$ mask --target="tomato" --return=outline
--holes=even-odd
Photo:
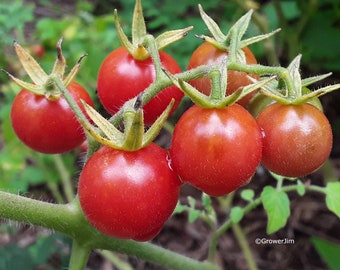
[[[192,69],[201,65],[210,65],[219,63],[228,55],[228,51],[223,50],[219,49],[207,42],[204,42],[194,51],[189,61],[187,69]],[[250,84],[253,82],[247,77],[248,73],[230,70],[229,69],[227,76],[227,87],[226,91],[228,95],[236,91],[239,88]],[[209,77],[203,77],[205,78],[200,78],[190,81],[190,84],[196,88],[201,92],[207,95],[211,94],[211,81]],[[244,52],[247,64],[257,64],[257,60],[251,51],[247,46],[242,49]],[[255,93],[256,92],[252,92],[244,97],[237,102],[243,106],[246,106],[249,102]],[[249,75],[252,77],[257,79],[260,78],[256,75]]]
[[[260,130],[254,118],[239,104],[235,104],[221,109],[207,109],[194,105],[183,114],[175,127],[170,150],[170,154],[172,161],[172,167],[179,175],[183,181],[191,184],[212,196],[221,196],[227,194],[250,181],[250,179],[255,172],[261,160],[262,144],[262,138]]]
[[[103,233],[113,237],[138,240],[139,241],[149,240],[157,235],[166,221],[172,213],[178,201],[181,183],[177,175],[169,166],[169,159],[166,151],[155,144],[152,143],[147,146],[137,151],[130,152],[126,151],[116,150],[107,146],[103,147],[92,156],[85,165],[80,176],[78,190],[80,204],[87,219],[93,226]]]
[[[132,57],[124,47],[120,47],[109,54],[104,60],[98,73],[98,96],[105,109],[111,114],[116,113],[126,101],[136,96],[150,85],[155,79],[155,70],[152,59],[150,57],[145,60],[137,60]],[[151,125],[164,110],[173,98],[176,100],[172,112],[177,107],[184,94],[182,91],[174,86],[171,86],[164,89],[144,106],[144,120],[146,125]],[[180,68],[174,59],[169,55],[160,50],[160,58],[163,65],[168,71],[174,74],[181,72]]]
[[[64,97],[61,97],[54,101],[48,99],[43,95],[37,95],[24,89],[22,89],[15,98],[12,105],[11,114],[11,118],[13,129],[20,140],[29,147],[36,151],[49,154],[61,153],[69,151],[80,145],[85,140],[85,134],[82,127]],[[80,99],[93,106],[91,98],[84,88],[75,81],[69,85],[68,90],[76,102],[80,105]]]
[[[257,119],[257,121],[263,132],[263,153],[262,162],[265,167],[277,174],[289,177],[299,177],[307,175],[315,171],[325,162],[329,155],[332,147],[332,131],[329,122],[323,113],[317,108],[310,104],[294,105],[284,105],[276,103],[269,106],[261,112]]]
[[[30,49],[30,50],[33,54],[34,55],[38,57],[38,58],[42,58],[43,57],[45,53],[45,49],[43,45],[37,44],[35,44],[31,46]]]

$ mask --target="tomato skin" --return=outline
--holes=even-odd
[[[192,69],[201,65],[209,65],[220,63],[229,53],[228,51],[224,51],[215,47],[208,42],[204,42],[194,51],[189,61],[187,69]],[[229,70],[227,74],[227,88],[226,93],[230,94],[236,91],[239,88],[250,84],[253,82],[247,78],[247,73],[237,71]],[[190,84],[196,88],[201,92],[207,95],[211,94],[211,81],[209,77],[203,77],[205,78],[200,78],[190,81]],[[244,47],[243,50],[245,54],[247,64],[257,64],[257,60],[251,51],[248,47]],[[251,99],[255,95],[255,90],[237,102],[245,107],[247,106]],[[260,77],[252,74],[248,75],[256,79]]]
[[[132,57],[124,47],[119,47],[108,55],[103,62],[98,73],[98,95],[101,102],[105,109],[111,114],[116,113],[126,101],[136,96],[150,85],[155,79],[155,69],[151,58],[144,60],[137,60]],[[171,86],[164,89],[144,106],[144,120],[146,125],[151,125],[169,104],[172,98],[176,99],[172,112],[175,110],[184,95],[181,90],[174,86]],[[168,71],[174,74],[181,71],[180,67],[172,57],[163,51],[159,51],[160,58],[163,65]]]
[[[235,104],[221,109],[205,109],[195,105],[185,112],[180,119],[175,127],[170,150],[170,154],[172,161],[172,166],[184,182],[187,182],[200,189],[209,195],[214,196],[222,196],[249,182],[261,160],[262,144],[262,138],[260,130],[254,118],[239,104]]]
[[[172,213],[178,201],[181,183],[177,175],[169,166],[168,153],[153,142],[147,146],[137,151],[131,152],[120,151],[106,146],[103,147],[92,156],[85,165],[79,179],[78,193],[81,206],[85,215],[93,226],[103,233],[113,237],[143,241],[149,240],[157,235],[166,221]]]
[[[85,134],[82,127],[64,97],[61,97],[55,101],[50,101],[44,96],[40,96],[26,90],[22,89],[15,98],[12,105],[11,114],[11,118],[13,129],[20,140],[29,147],[36,151],[48,154],[64,153],[73,149],[80,145],[85,139]],[[79,99],[82,99],[93,107],[92,99],[83,87],[74,81],[69,85],[68,89],[75,101],[82,107]]]
[[[276,103],[269,106],[261,112],[257,119],[257,121],[263,132],[263,153],[262,162],[265,167],[277,174],[289,177],[301,177],[310,174],[319,168],[327,159],[331,151],[332,145],[332,130],[328,120],[322,112],[317,108],[310,104],[294,105],[284,105]]]

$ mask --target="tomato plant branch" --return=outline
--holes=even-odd
[[[88,248],[81,245],[75,240],[73,240],[71,254],[69,265],[69,270],[81,270],[86,269],[86,267],[89,255],[90,255],[91,249]]]
[[[75,195],[73,189],[71,182],[71,177],[69,172],[67,168],[66,168],[62,158],[61,155],[57,154],[52,156],[54,157],[53,158],[55,165],[56,168],[59,173],[60,177],[67,201],[70,202],[73,200]]]
[[[258,270],[258,268],[255,262],[252,252],[248,243],[245,235],[241,227],[238,223],[232,225],[232,229],[235,236],[239,245],[240,245],[243,254],[250,270]]]
[[[200,262],[150,243],[127,240],[115,239],[102,234],[96,230],[88,223],[83,215],[77,200],[67,204],[54,204],[0,191],[0,217],[37,226],[41,226],[63,233],[67,235],[77,242],[74,245],[73,249],[77,249],[76,253],[82,254],[85,258],[87,250],[98,249],[107,249],[126,254],[136,256],[147,261],[174,269],[217,270],[217,267],[207,262]],[[71,255],[75,258],[70,261],[76,260],[76,255]],[[76,269],[77,264],[73,269]]]

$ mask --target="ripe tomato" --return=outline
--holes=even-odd
[[[269,106],[262,111],[258,117],[257,121],[263,132],[263,153],[262,162],[265,167],[277,174],[289,177],[299,177],[307,175],[311,173],[317,169],[325,162],[329,155],[332,147],[332,131],[329,122],[323,113],[317,108],[310,104],[296,105],[284,105],[276,103]]]
[[[151,84],[155,79],[155,69],[151,58],[144,60],[137,60],[132,57],[124,47],[120,47],[109,54],[104,60],[100,68],[98,75],[98,95],[101,102],[107,111],[112,114],[116,113],[126,101],[136,96]],[[173,98],[176,100],[172,112],[177,107],[184,94],[181,90],[173,86],[164,89],[144,106],[144,120],[146,125],[151,125],[164,110]],[[179,73],[181,69],[173,58],[164,52],[160,51],[160,58],[163,65],[166,69],[172,73]]]
[[[11,118],[13,129],[20,140],[29,147],[36,151],[49,154],[61,153],[69,151],[80,145],[85,140],[85,134],[82,127],[64,97],[61,97],[54,101],[48,100],[45,96],[33,94],[27,90],[22,89],[15,98],[12,105],[11,114]],[[76,82],[72,82],[68,87],[69,92],[80,106],[80,98],[93,107],[91,98],[84,88]]]
[[[153,142],[147,146],[137,151],[130,152],[118,150],[105,146],[95,153],[86,163],[80,176],[78,190],[79,198],[81,206],[86,217],[93,226],[103,233],[113,237],[132,239],[140,241],[145,241],[150,239],[157,235],[166,221],[172,213],[177,203],[179,195],[179,191],[181,183],[177,175],[169,166],[168,153]]]
[[[207,42],[203,42],[194,52],[189,60],[187,69],[192,69],[201,65],[206,65],[219,63],[228,55],[228,51],[224,51],[219,49]],[[227,76],[227,94],[230,94],[236,91],[239,88],[250,84],[253,82],[247,78],[247,73],[237,71],[229,70]],[[201,92],[207,95],[211,94],[211,81],[209,77],[203,77],[205,78],[200,78],[190,81],[190,84],[196,88]],[[251,51],[248,47],[244,47],[243,51],[245,54],[247,64],[257,64],[257,60]],[[247,106],[249,102],[255,93],[256,92],[252,92],[237,102],[243,106]],[[260,78],[256,75],[249,75],[252,77],[257,79]]]
[[[261,160],[262,144],[262,138],[260,130],[254,118],[241,105],[236,104],[220,109],[206,109],[195,105],[185,112],[180,119],[175,127],[170,152],[173,168],[177,172],[184,182],[187,182],[200,189],[209,195],[214,196],[222,196],[249,182]]]

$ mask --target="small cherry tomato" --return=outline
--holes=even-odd
[[[138,60],[133,58],[124,47],[120,47],[109,54],[104,60],[100,68],[98,75],[98,95],[101,102],[105,109],[111,114],[116,113],[126,101],[136,96],[150,85],[155,79],[155,70],[151,56],[145,60]],[[184,94],[181,90],[174,86],[171,86],[164,89],[144,106],[144,120],[146,125],[151,125],[169,104],[173,97],[175,101],[172,111],[174,111],[180,102]],[[171,56],[160,50],[160,59],[165,68],[170,72],[174,74],[181,71],[179,66]]]
[[[332,146],[332,130],[328,120],[324,114],[316,107],[308,103],[300,105],[285,105],[276,103],[269,106],[262,111],[258,117],[257,121],[263,133],[263,151],[262,164],[269,170],[277,174],[289,177],[301,177],[310,174],[319,168],[328,159]]]
[[[83,129],[69,105],[63,96],[55,100],[49,100],[43,95],[37,95],[24,89],[18,93],[13,102],[11,112],[11,118],[13,129],[20,140],[29,147],[36,151],[48,154],[62,153],[72,150],[81,144],[85,138],[85,134]],[[91,98],[84,88],[76,82],[72,82],[68,87],[69,92],[77,103],[82,107],[80,100],[83,100],[90,105],[93,106]]]
[[[235,104],[221,109],[206,109],[195,105],[186,111],[182,116],[175,127],[170,150],[170,154],[172,161],[172,166],[184,182],[187,182],[200,189],[209,195],[214,196],[221,196],[229,193],[241,186],[249,182],[261,160],[262,146],[262,138],[260,130],[254,118],[240,104]]]
[[[80,204],[87,219],[93,226],[103,233],[113,237],[146,241],[156,236],[172,213],[178,201],[181,183],[177,175],[169,166],[169,159],[166,151],[155,144],[152,143],[147,146],[137,151],[130,152],[126,151],[118,150],[105,146],[91,156],[85,165],[80,176],[78,190]]]
[[[204,42],[195,50],[190,59],[188,65],[187,69],[192,69],[201,65],[205,65],[214,64],[220,63],[230,52],[223,50],[217,48],[208,42]],[[241,87],[246,86],[253,82],[248,78],[247,79],[248,74],[244,72],[229,70],[227,76],[227,89],[225,93],[230,94],[234,92]],[[190,84],[203,93],[207,95],[211,94],[211,81],[209,77],[203,77],[205,78],[200,78],[190,81]],[[257,64],[257,60],[251,51],[248,47],[245,47],[242,49],[245,55],[245,59],[247,64]],[[255,93],[254,91],[237,102],[245,107],[249,102]],[[258,79],[258,76],[252,74],[251,77]]]

